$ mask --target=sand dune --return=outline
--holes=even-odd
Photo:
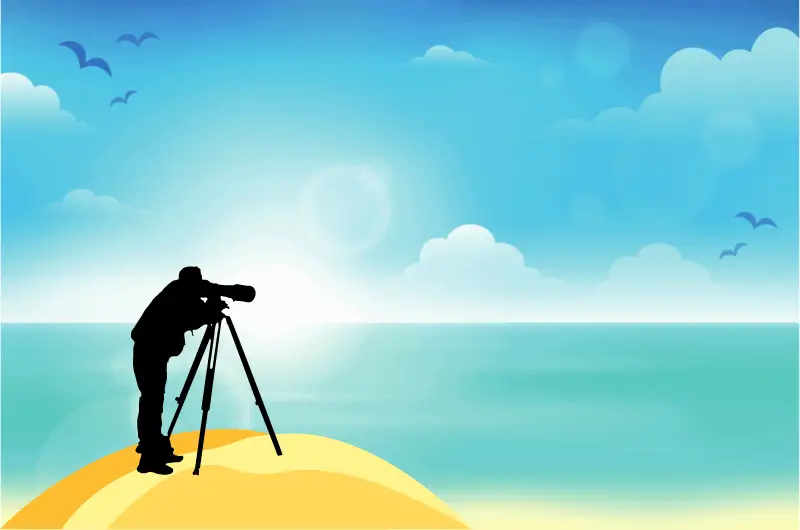
[[[135,452],[135,445],[127,448],[97,460],[63,479],[21,508],[4,524],[3,528],[43,528],[52,529],[61,528],[79,507],[97,492],[113,481],[135,469],[140,456]],[[208,432],[205,443],[206,449],[222,446],[249,437],[262,435],[263,433],[246,430],[220,430]],[[184,454],[195,450],[197,443],[197,433],[189,432],[174,435],[171,439],[176,454]]]
[[[176,451],[185,455],[184,461],[173,466],[175,473],[169,476],[136,473],[137,456],[131,447],[97,461],[61,481],[26,506],[7,522],[4,528],[58,528],[87,530],[97,528],[185,528],[427,529],[468,528],[449,507],[415,480],[382,459],[350,445],[323,437],[298,434],[281,435],[279,439],[285,455],[277,457],[268,436],[255,431],[208,431],[200,476],[193,475],[197,433],[185,433],[172,438]]]
[[[271,475],[248,474],[216,466],[203,468],[203,482],[186,470],[153,488],[124,511],[109,527],[114,528],[253,528],[307,529],[340,528],[363,529],[388,528],[397,529],[410,528],[465,528],[448,515],[386,487],[355,477],[324,471],[292,471]]]

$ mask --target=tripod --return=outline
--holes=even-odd
[[[175,398],[178,404],[176,411],[169,428],[167,437],[171,436],[184,403],[207,346],[209,354],[202,403],[202,417],[199,435],[196,461],[193,475],[199,475],[208,414],[211,404],[212,391],[222,327],[222,320],[207,326],[199,348],[181,392],[179,396]],[[258,407],[265,423],[278,457],[282,452],[248,362],[230,316],[224,314],[224,319],[227,323],[255,399],[255,403]]]

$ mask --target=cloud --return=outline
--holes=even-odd
[[[632,131],[637,125],[654,124],[666,127],[684,124],[707,125],[710,118],[720,119],[719,113],[736,111],[765,121],[769,118],[780,121],[787,119],[796,124],[796,116],[784,116],[787,109],[797,108],[798,38],[792,31],[782,28],[772,28],[762,33],[755,41],[751,50],[732,50],[720,58],[702,48],[685,48],[672,55],[662,68],[660,79],[660,91],[646,97],[638,110],[616,107],[603,111],[593,120],[569,120],[558,127],[597,127],[606,131]]]
[[[43,85],[34,85],[31,80],[22,74],[9,72],[0,74],[0,89],[2,93],[2,120],[5,125],[32,127],[48,127],[67,126],[80,128],[86,126],[84,122],[77,121],[74,115],[62,109],[58,95],[51,87]]]
[[[454,229],[446,238],[435,238],[426,242],[421,249],[418,261],[407,268],[391,285],[391,296],[396,306],[394,310],[421,318],[441,316],[449,320],[501,319],[530,310],[538,300],[547,298],[553,303],[570,294],[570,286],[561,280],[545,277],[537,269],[526,266],[522,253],[512,245],[496,241],[491,232],[482,226],[467,224]]]
[[[571,119],[556,123],[545,136],[547,150],[556,150],[576,161],[570,170],[577,175],[590,172],[599,180],[605,179],[625,209],[641,218],[662,219],[687,219],[703,210],[735,179],[738,190],[754,204],[780,204],[788,213],[792,207],[792,186],[796,186],[798,96],[798,36],[787,29],[774,28],[761,33],[750,50],[732,50],[720,58],[706,50],[697,48],[682,49],[671,56],[662,68],[659,91],[646,97],[637,109],[614,107],[601,112],[593,120]],[[752,172],[754,178],[745,178],[746,172]],[[771,167],[768,172],[758,165]]]
[[[49,204],[51,210],[60,212],[98,214],[111,214],[141,212],[140,210],[121,203],[113,197],[105,195],[98,195],[87,189],[74,189],[66,194],[60,201]]]
[[[711,278],[708,270],[698,263],[684,259],[678,250],[666,243],[656,243],[645,246],[634,256],[623,256],[614,261],[609,271],[607,280],[600,284],[601,288],[610,289],[616,295],[626,292],[632,292],[637,295],[644,294],[648,296],[659,293],[682,294],[677,291],[692,292],[703,291],[711,288]]]
[[[661,90],[645,99],[640,108],[640,113],[654,121],[666,123],[681,117],[704,120],[718,112],[732,109],[780,120],[784,110],[797,107],[798,37],[790,29],[772,28],[759,35],[750,50],[732,50],[719,59],[709,51],[698,48],[687,48],[675,53],[664,65],[661,75]],[[676,117],[671,111],[680,111]]]
[[[681,315],[698,318],[724,309],[726,300],[732,295],[713,283],[708,269],[696,262],[684,259],[680,252],[672,246],[664,243],[654,243],[644,247],[632,256],[624,256],[615,260],[610,267],[607,279],[595,287],[592,294],[597,310],[604,310],[614,320],[656,319],[660,317],[670,320],[680,319]]]
[[[665,243],[656,243],[645,246],[633,255],[620,257],[611,264],[605,280],[595,285],[583,286],[572,285],[558,278],[546,277],[538,270],[526,264],[523,254],[514,246],[497,241],[490,231],[478,225],[461,225],[444,238],[434,238],[423,244],[418,261],[410,266],[379,295],[372,312],[376,320],[390,321],[457,322],[560,321],[689,321],[766,319],[783,320],[796,317],[795,304],[776,305],[769,297],[758,298],[715,284],[708,269],[698,263],[685,259],[677,249]]]
[[[428,49],[423,56],[412,58],[407,64],[411,66],[444,65],[473,66],[488,66],[490,62],[473,56],[470,52],[464,51],[457,51],[445,45],[435,45]]]

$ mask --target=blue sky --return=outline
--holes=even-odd
[[[389,318],[546,319],[583,312],[586,319],[645,312],[657,319],[703,318],[687,312],[725,315],[733,296],[744,308],[738,318],[796,317],[798,263],[797,64],[797,5],[792,2],[578,2],[568,10],[558,3],[418,1],[149,2],[146,9],[126,0],[99,7],[88,1],[6,0],[3,4],[2,72],[20,74],[57,92],[61,108],[81,123],[57,122],[19,79],[4,76],[2,158],[3,320],[42,320],[127,318],[184,264],[197,263],[221,282],[242,282],[281,292],[273,317],[292,303],[298,315],[314,304],[322,316],[354,311],[366,319],[377,318],[374,298],[402,300]],[[79,69],[75,57],[58,42],[75,39],[111,65],[113,78],[96,68]],[[414,267],[427,240],[445,237],[461,225],[479,225],[457,232],[430,267]],[[779,227],[754,230],[732,215],[745,209],[774,219]],[[139,47],[114,41],[121,33],[158,33]],[[732,49],[750,50],[759,35],[770,29],[759,52],[717,60]],[[570,295],[543,287],[540,274],[583,298],[569,306]],[[742,241],[749,243],[736,258],[717,259],[720,251]],[[108,106],[112,98],[137,89],[128,105]],[[643,251],[632,271],[614,261]]]

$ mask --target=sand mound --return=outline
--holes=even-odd
[[[293,471],[272,475],[247,474],[222,467],[211,466],[202,470],[205,480],[199,481],[188,469],[153,488],[127,508],[109,528],[354,528],[418,528],[422,521],[427,528],[455,528],[452,518],[426,505],[378,484],[341,474],[322,471]]]
[[[413,529],[467,528],[454,512],[431,492],[400,470],[372,454],[347,444],[319,436],[296,434],[281,435],[279,439],[284,454],[278,458],[267,435],[251,431],[216,430],[207,433],[200,476],[193,476],[197,433],[183,433],[172,438],[176,452],[185,455],[184,461],[173,466],[175,474],[164,477],[152,474],[142,475],[134,470],[139,457],[131,447],[94,462],[58,483],[29,504],[7,522],[4,528],[201,528]]]

